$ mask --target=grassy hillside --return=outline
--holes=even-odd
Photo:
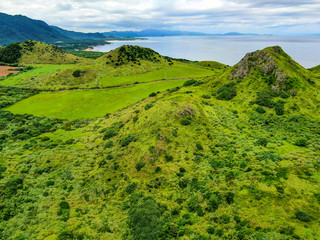
[[[58,48],[44,43],[33,41],[28,41],[26,42],[25,42],[20,45],[22,48],[21,52],[21,56],[19,59],[19,63],[28,64],[32,63],[45,64],[67,64],[80,62],[81,58],[67,53],[63,51]]]
[[[156,63],[160,63],[168,64],[172,61],[169,61],[163,57],[158,53],[151,49],[137,46],[127,45],[125,45],[111,51],[105,55],[96,60],[96,62],[101,64],[104,65],[109,65],[116,66],[116,67],[128,64],[134,64],[141,65],[141,62],[148,61],[146,62]]]
[[[7,63],[32,64],[67,64],[76,63],[84,60],[80,57],[77,57],[71,54],[69,54],[56,47],[42,42],[32,41],[27,41],[25,42],[12,44],[4,48],[0,49],[0,61]]]
[[[318,89],[320,85],[319,80],[313,72],[304,68],[293,60],[279,46],[266,48],[262,50],[247,54],[240,62],[233,67],[227,70],[217,78],[217,81],[213,81],[211,85],[214,89],[215,97],[220,100],[231,100],[246,107],[249,105],[255,107],[259,107],[260,111],[266,111],[269,113],[274,113],[279,115],[283,115],[285,111],[290,112],[301,111],[312,115],[315,110],[319,109],[320,97]]]
[[[201,61],[198,63],[202,66],[209,67],[216,69],[220,69],[227,68],[228,66],[224,64],[214,61]]]
[[[98,94],[100,100],[91,104],[91,108],[104,105],[115,112],[93,120],[62,120],[37,117],[28,114],[20,115],[0,110],[0,239],[129,239],[136,240],[163,239],[200,240],[223,239],[261,239],[280,240],[301,239],[312,240],[320,238],[320,113],[319,83],[313,73],[288,60],[291,59],[281,51],[272,48],[249,54],[237,65],[218,76],[211,76],[200,82],[196,80],[188,80],[183,87],[146,96],[148,85],[151,92],[158,87],[152,83],[121,89],[78,91],[67,91],[56,93],[42,93],[12,104],[37,92],[2,87],[1,100],[10,102],[13,108],[25,103],[37,105],[48,105],[47,111],[58,107],[67,114],[73,114],[74,105],[67,110],[65,105],[76,103],[84,107],[82,114],[87,111],[94,114],[85,102]],[[142,96],[124,104],[124,93]],[[272,66],[272,70],[264,72],[265,66]],[[52,105],[52,99],[59,96],[55,101],[59,106]],[[288,78],[296,77],[292,84]],[[112,106],[113,96],[117,102]],[[27,104],[21,109],[28,108]]]
[[[23,87],[24,83],[26,87],[33,85],[34,85],[47,79],[49,75],[54,74],[55,74],[59,71],[64,69],[73,67],[73,65],[67,64],[61,64],[57,65],[53,64],[31,64],[32,69],[29,70],[24,72],[20,72],[20,73],[13,76],[10,76],[0,81],[0,85],[7,86],[16,86]]]
[[[45,92],[24,100],[6,109],[11,112],[17,114],[32,114],[36,116],[43,116],[64,119],[76,119],[102,117],[107,114],[126,107],[131,104],[149,96],[153,92],[163,91],[177,87],[182,86],[185,81],[166,81],[154,83],[144,84],[129,87],[115,88],[99,90],[79,90],[55,92]]]
[[[81,64],[68,67],[53,66],[43,67],[39,71],[44,73],[48,69],[47,74],[38,75],[36,69],[20,76],[13,76],[6,79],[0,83],[2,85],[10,86],[12,85],[25,88],[33,88],[54,90],[76,88],[91,88],[117,86],[124,85],[168,79],[186,79],[193,78],[216,75],[222,72],[224,69],[199,66],[198,64],[190,63],[182,63],[168,60],[152,50],[147,48],[124,46],[110,52],[99,58],[94,61],[81,59]],[[33,54],[29,55],[29,62],[33,59],[38,59],[42,56],[37,54],[40,52],[38,51]],[[52,68],[62,69],[53,73]],[[73,55],[69,60],[76,58]],[[68,54],[64,59],[69,59]],[[55,55],[59,55],[58,51]]]

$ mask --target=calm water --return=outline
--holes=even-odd
[[[287,37],[273,36],[223,36],[225,37],[207,36],[190,37],[188,36],[180,36],[178,37],[150,37],[146,40],[128,41],[116,41],[109,45],[98,46],[93,49],[97,51],[107,52],[120,46],[128,44],[151,48],[163,55],[178,58],[183,58],[191,60],[211,60],[220,62],[225,64],[232,65],[236,64],[246,53],[265,48],[265,47],[277,45],[281,46],[291,57],[303,66],[308,68],[320,65],[320,36]]]

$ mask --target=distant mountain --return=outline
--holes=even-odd
[[[3,13],[0,13],[0,45],[6,45],[11,43],[20,42],[28,40],[34,40],[46,42],[52,42],[60,41],[67,38],[63,35],[49,26],[48,24],[42,21],[38,20],[34,20],[24,16],[20,15],[16,15],[14,16]]]
[[[51,26],[53,29],[66,37],[74,39],[82,40],[95,39],[104,39],[107,37],[101,33],[86,33],[71,31],[60,28],[55,26]]]
[[[259,34],[248,33],[230,32],[222,34],[209,34],[197,32],[179,31],[166,30],[162,30],[148,29],[149,30],[135,31],[118,31],[104,32],[103,34],[107,37],[112,37],[110,36],[117,37],[149,37],[168,36],[258,36]]]
[[[232,32],[227,32],[229,33],[221,34],[215,34],[215,35],[230,36],[257,36],[260,34],[246,33]]]
[[[43,21],[38,20],[34,20],[25,16],[19,15],[14,15],[14,16],[3,13],[0,13],[0,45],[6,46],[12,43],[22,42],[30,40],[34,40],[57,45],[61,47],[80,48],[86,48],[92,45],[103,44],[106,38],[103,34],[99,33],[85,33],[69,31],[55,26],[50,26]]]
[[[147,37],[166,36],[199,36],[208,35],[204,33],[195,32],[179,31],[163,30],[147,29],[149,30],[135,31],[118,31],[104,32],[103,34],[108,37],[110,36],[117,37]]]

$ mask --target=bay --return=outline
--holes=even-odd
[[[179,36],[175,37],[149,37],[145,40],[123,41],[112,41],[111,44],[103,45],[94,47],[93,51],[107,52],[123,45],[136,45],[150,48],[158,52],[162,55],[177,58],[182,58],[197,61],[201,61],[205,60],[216,61],[232,66],[238,62],[244,57],[246,53],[262,49],[266,47],[278,45],[282,47],[284,51],[288,53],[292,58],[303,66],[309,68],[320,65],[320,36]]]

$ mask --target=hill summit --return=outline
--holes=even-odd
[[[158,53],[151,49],[138,46],[129,45],[125,45],[111,51],[105,55],[96,60],[98,61],[96,62],[102,62],[108,65],[113,65],[117,67],[120,66],[128,64],[134,64],[141,65],[141,63],[146,62],[159,64],[163,63],[167,63],[167,64],[171,63],[171,61],[162,56]]]
[[[82,59],[71,54],[65,52],[59,48],[42,42],[34,41],[30,40],[25,42],[12,44],[0,50],[0,61],[7,63],[22,63],[26,64],[30,63],[49,64],[60,64],[75,63]]]
[[[259,78],[265,81],[273,90],[277,92],[284,91],[295,91],[306,84],[311,82],[310,77],[310,73],[304,68],[296,62],[287,54],[283,50],[280,46],[273,46],[257,51],[246,54],[244,58],[236,65],[232,69],[229,78],[236,79],[244,79],[254,75],[255,78]]]

